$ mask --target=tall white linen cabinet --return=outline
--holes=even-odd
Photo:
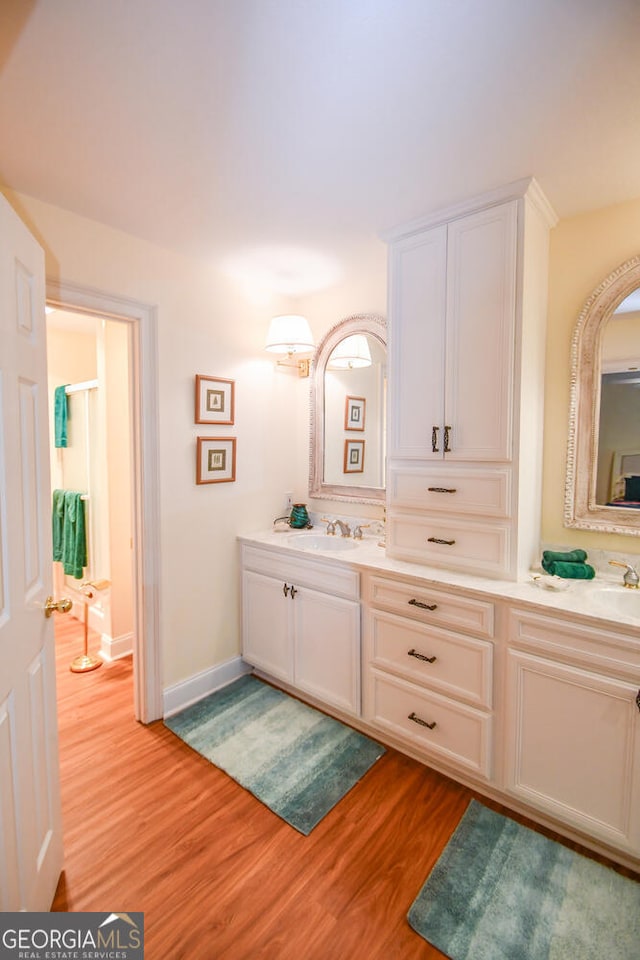
[[[539,550],[541,496],[545,342],[547,312],[548,238],[557,218],[536,181],[530,177],[390,231],[382,237],[389,243],[389,367],[387,497],[387,554],[400,559],[506,579],[518,579],[529,570]]]

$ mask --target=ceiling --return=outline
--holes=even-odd
[[[387,228],[483,190],[534,174],[561,218],[640,196],[640,2],[634,0],[204,0],[2,0],[0,7],[0,184],[181,252],[218,261],[271,258],[286,292],[296,292],[296,274],[349,256]]]

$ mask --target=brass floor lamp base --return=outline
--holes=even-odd
[[[99,658],[94,657],[84,654],[75,658],[70,665],[71,672],[80,673],[88,672],[96,669],[102,666],[103,661]]]

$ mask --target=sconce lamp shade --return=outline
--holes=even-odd
[[[308,322],[303,316],[295,315],[282,315],[272,318],[267,337],[265,349],[270,352],[284,354],[306,353],[313,351],[315,346]]]
[[[372,361],[369,345],[366,336],[362,334],[355,334],[347,337],[338,343],[332,352],[328,364],[330,369],[349,369],[370,366]]]

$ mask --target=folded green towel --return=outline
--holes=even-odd
[[[543,559],[542,564],[543,569],[548,573],[552,575],[567,579],[585,579],[589,580],[595,578],[595,569],[590,565],[586,563],[578,562],[552,561],[550,562]]]
[[[587,553],[581,549],[577,549],[567,552],[543,551],[543,567],[545,562],[552,562],[556,561],[560,562],[583,563],[587,560]]]

